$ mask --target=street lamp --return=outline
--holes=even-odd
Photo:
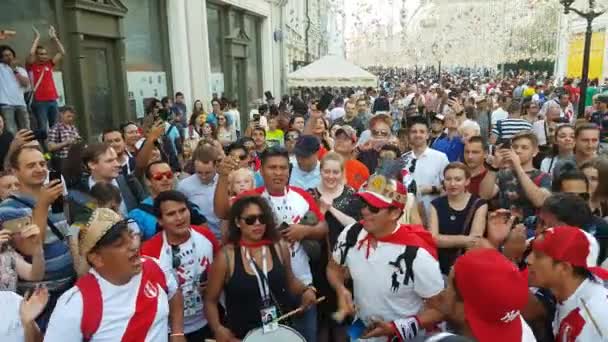
[[[574,12],[587,21],[587,26],[585,34],[584,49],[581,83],[580,86],[580,99],[578,109],[578,118],[584,117],[586,97],[586,93],[588,82],[588,78],[590,57],[590,53],[592,37],[592,26],[593,20],[605,13],[605,11],[595,11],[595,0],[589,0],[589,12],[584,12],[575,8],[571,7],[575,0],[559,0],[564,7],[564,12],[566,15],[570,13],[570,11]]]

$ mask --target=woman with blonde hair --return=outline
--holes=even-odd
[[[344,170],[344,160],[337,152],[329,152],[321,159],[320,166],[321,181],[317,187],[307,190],[316,199],[329,227],[328,244],[322,245],[321,260],[319,267],[311,268],[318,270],[326,270],[329,253],[334,247],[340,234],[345,227],[354,223],[360,219],[359,200],[356,195],[356,191],[347,185]],[[325,303],[318,306],[319,323],[319,341],[346,341],[346,326],[334,324],[331,315],[337,309],[337,301],[334,293],[328,283],[324,272],[314,276],[316,286],[321,294],[328,298]]]

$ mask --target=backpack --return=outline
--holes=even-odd
[[[358,240],[358,236],[363,228],[363,226],[359,221],[351,227],[347,233],[343,252],[340,256],[340,265],[344,266],[349,250],[357,244]],[[412,283],[414,281],[413,266],[413,262],[417,254],[419,247],[413,246],[406,246],[404,257],[406,268],[404,282],[404,284],[408,284],[411,279]],[[400,264],[399,260],[396,264]]]
[[[97,279],[91,272],[79,278],[75,285],[81,293],[83,306],[83,312],[80,325],[84,342],[90,341],[99,328],[103,317],[103,301],[100,287]],[[165,275],[158,264],[150,258],[143,257],[142,266],[142,280],[139,291],[146,291],[142,287],[146,286],[151,281],[155,286],[160,285],[167,295],[168,293],[168,287]],[[125,334],[129,333],[130,327],[128,324]],[[149,327],[151,327],[153,322],[149,322]],[[138,307],[136,306],[136,315],[138,312]],[[150,280],[144,283],[144,279]],[[96,308],[94,309],[84,309],[86,308]]]

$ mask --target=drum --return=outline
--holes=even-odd
[[[278,329],[272,332],[266,333],[263,332],[262,328],[255,329],[249,332],[241,342],[307,342],[302,335],[301,335],[295,330],[287,326],[279,324]]]

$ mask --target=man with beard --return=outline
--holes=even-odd
[[[357,136],[361,135],[361,133],[366,129],[357,114],[355,103],[349,100],[345,105],[345,115],[339,118],[332,123],[335,125],[343,126],[348,125],[357,130]]]
[[[61,296],[51,318],[44,341],[116,341],[128,339],[156,342],[166,341],[170,329],[170,342],[186,342],[183,331],[183,298],[173,275],[164,271],[155,260],[148,258],[141,258],[135,244],[127,222],[111,209],[97,209],[93,214],[89,223],[81,232],[80,251],[92,268],[89,273],[79,279],[76,285]]]

